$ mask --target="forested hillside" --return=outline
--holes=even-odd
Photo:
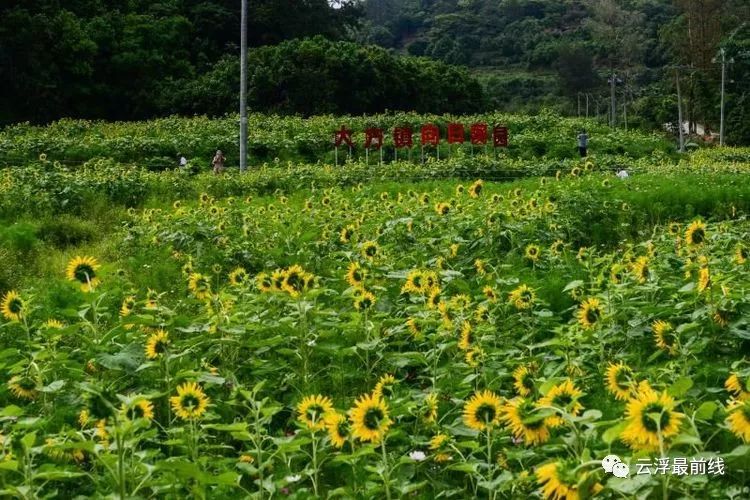
[[[360,34],[361,40],[415,55],[424,55],[450,63],[472,66],[483,75],[490,105],[504,109],[533,110],[542,105],[577,114],[578,95],[584,99],[581,113],[585,112],[585,94],[590,94],[590,113],[607,114],[610,98],[608,79],[614,71],[620,86],[616,89],[619,114],[625,113],[622,104],[628,103],[631,120],[653,126],[674,120],[676,115],[675,66],[681,66],[687,119],[718,129],[721,66],[712,61],[722,46],[735,63],[729,67],[727,109],[730,135],[737,142],[750,140],[748,79],[750,56],[750,3],[745,0],[446,0],[366,0],[365,5],[366,20]]]

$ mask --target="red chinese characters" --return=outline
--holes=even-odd
[[[375,149],[379,149],[383,146],[383,142],[384,138],[383,130],[382,128],[367,128],[365,131],[365,148],[368,149],[374,148]]]
[[[470,126],[470,139],[472,145],[486,145],[488,138],[488,128],[487,124],[481,123],[476,123]]]
[[[345,126],[342,126],[341,129],[335,132],[334,139],[335,146],[338,147],[343,143],[347,144],[350,148],[354,146],[352,139],[352,131],[345,128]]]
[[[493,129],[493,141],[494,147],[508,147],[508,131],[507,127],[499,126],[495,126]]]
[[[457,123],[450,123],[448,126],[448,144],[463,144],[465,140],[465,130],[463,124]]]
[[[393,134],[393,138],[395,147],[399,149],[402,148],[412,147],[412,129],[409,127],[395,127]]]
[[[432,124],[424,124],[421,129],[421,143],[423,146],[427,145],[438,146],[440,139],[440,134],[439,129],[436,125]]]

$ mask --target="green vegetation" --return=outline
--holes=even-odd
[[[286,161],[218,176],[138,167],[180,144],[209,155],[214,143],[231,144],[233,120],[171,119],[125,124],[62,121],[47,127],[17,126],[1,138],[18,160],[0,171],[0,339],[5,347],[0,353],[0,492],[7,497],[79,496],[158,497],[417,497],[559,498],[640,496],[716,498],[747,487],[748,393],[748,232],[750,155],[747,149],[703,149],[677,159],[660,137],[593,127],[596,155],[586,160],[572,158],[565,148],[582,121],[552,117],[501,116],[512,127],[514,148],[495,156],[464,147],[447,158],[368,165],[360,158],[334,168],[325,141],[311,144],[317,163],[304,163],[298,143],[329,131],[345,117],[282,118],[257,115],[252,120],[269,128],[264,155],[281,154]],[[598,460],[614,452],[635,470],[636,460],[663,456],[724,461],[725,474],[683,478],[654,475],[624,481],[603,473]],[[346,118],[357,131],[369,123],[447,123],[453,117],[406,115]],[[620,180],[611,171],[626,164],[631,176]],[[64,158],[87,159],[83,166],[59,163]],[[657,404],[661,426],[649,422]],[[546,145],[538,157],[534,140]]]

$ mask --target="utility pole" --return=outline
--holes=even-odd
[[[610,125],[614,128],[616,124],[616,97],[615,93],[616,81],[616,75],[613,69],[610,83],[611,81],[611,121]]]
[[[722,47],[719,52],[721,60],[721,102],[720,109],[721,107],[720,124],[720,146],[724,146],[724,139],[725,135],[724,131],[725,115],[725,93],[726,71],[727,64],[733,64],[734,58],[726,59],[726,50]],[[713,62],[718,62],[715,57]]]
[[[241,47],[240,64],[241,68],[240,83],[240,171],[244,173],[247,169],[247,137],[248,131],[247,102],[247,12],[248,8],[247,4],[247,0],[242,0],[241,13]]]
[[[680,83],[679,69],[675,67],[676,82],[678,101],[679,142],[679,151],[683,154],[685,151],[685,146],[683,125],[682,104],[682,99]]]

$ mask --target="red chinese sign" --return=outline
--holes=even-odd
[[[448,140],[449,144],[460,144],[464,143],[465,139],[465,130],[463,124],[457,123],[450,123],[448,126]]]
[[[384,136],[383,133],[383,129],[379,128],[367,128],[365,131],[365,148],[369,149],[371,148],[380,149],[383,145]]]
[[[507,127],[495,126],[493,129],[493,141],[494,147],[508,147],[508,131]]]
[[[338,147],[342,145],[342,143],[346,143],[350,147],[354,147],[351,135],[352,131],[345,128],[345,126],[342,126],[341,129],[335,132],[334,139],[335,146]]]
[[[440,141],[440,134],[439,129],[436,125],[432,124],[427,124],[422,126],[421,131],[421,145],[428,145],[437,146]]]
[[[396,127],[393,133],[393,137],[394,143],[396,148],[401,148],[412,147],[412,131],[410,127]]]
[[[485,145],[488,140],[488,128],[487,124],[481,123],[476,123],[470,126],[470,139],[472,145]]]

